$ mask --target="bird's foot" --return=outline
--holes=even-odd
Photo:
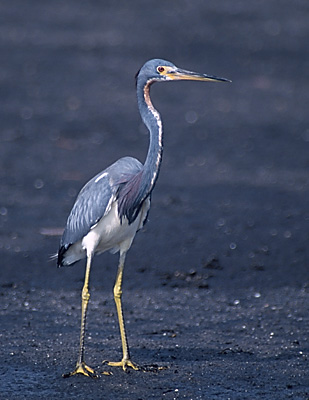
[[[131,359],[124,359],[124,357],[121,361],[117,362],[113,362],[105,360],[103,363],[104,364],[115,367],[122,367],[122,369],[126,372],[128,368],[131,368],[135,370],[140,370],[141,368],[130,360]]]
[[[85,362],[81,362],[81,363],[78,362],[74,371],[61,375],[65,378],[67,378],[77,374],[81,374],[85,376],[93,378],[97,378],[98,376],[96,372],[90,367],[85,364]]]

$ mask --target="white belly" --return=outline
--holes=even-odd
[[[111,209],[108,214],[101,218],[97,224],[93,226],[87,235],[83,239],[69,247],[65,255],[64,264],[68,265],[81,259],[86,257],[87,254],[95,253],[99,254],[109,250],[114,253],[119,251],[123,252],[127,251],[130,247],[137,231],[142,227],[148,211],[150,207],[150,201],[148,198],[144,203],[138,216],[132,224],[128,225],[128,220],[124,218],[121,224],[118,214],[118,209],[117,202],[113,202]]]

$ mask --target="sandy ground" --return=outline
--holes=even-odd
[[[1,267],[0,290],[0,399],[199,399],[220,400],[284,399],[309,400],[308,336],[309,274],[308,269],[309,181],[308,166],[309,129],[308,106],[309,102],[308,1],[226,1],[124,2],[18,0],[0,3],[0,48],[0,141],[0,245]],[[74,367],[77,355],[80,313],[80,296],[85,263],[59,270],[49,257],[58,250],[59,236],[78,191],[87,180],[121,156],[130,155],[144,160],[148,144],[148,135],[139,118],[135,97],[134,74],[146,60],[155,57],[165,58],[184,68],[230,78],[233,84],[172,83],[153,86],[152,97],[163,118],[165,130],[165,151],[160,177],[154,192],[149,222],[137,236],[127,258],[123,299],[132,359],[139,364],[167,367],[154,372],[112,370],[113,374],[94,380],[80,376],[64,379],[60,376]],[[121,358],[120,341],[112,292],[118,256],[105,254],[95,259],[91,277],[91,294],[86,341],[86,361],[100,372],[110,370],[101,360]]]

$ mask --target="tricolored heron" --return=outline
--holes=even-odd
[[[64,376],[71,376],[79,373],[88,376],[96,376],[95,371],[84,362],[84,347],[85,329],[87,308],[90,296],[88,287],[91,265],[93,256],[109,250],[114,253],[120,252],[118,270],[114,290],[114,298],[116,305],[119,323],[123,355],[122,360],[118,362],[107,362],[111,366],[121,366],[125,371],[128,367],[139,369],[137,365],[131,361],[126,334],[121,300],[122,290],[122,280],[126,254],[130,247],[137,231],[142,228],[146,221],[150,205],[151,194],[158,177],[161,162],[163,146],[162,142],[163,136],[162,122],[159,114],[152,104],[149,93],[151,84],[155,82],[164,82],[174,80],[216,81],[229,81],[226,79],[188,71],[178,68],[170,62],[159,59],[154,59],[146,62],[136,75],[136,85],[138,105],[141,117],[150,134],[150,142],[147,156],[144,164],[132,157],[124,157],[117,161],[90,180],[81,190],[69,215],[61,241],[58,253],[58,266],[70,265],[84,258],[87,258],[85,277],[82,292],[82,304],[79,353],[75,370]]]

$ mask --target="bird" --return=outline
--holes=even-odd
[[[90,377],[98,377],[94,369],[85,363],[85,337],[87,309],[90,296],[89,283],[91,266],[94,255],[109,251],[113,253],[119,252],[119,262],[113,292],[118,318],[122,347],[122,359],[116,362],[106,361],[106,365],[120,367],[125,371],[129,368],[137,370],[142,368],[131,360],[125,326],[121,300],[123,275],[126,255],[131,246],[136,233],[143,227],[147,220],[150,207],[151,195],[159,175],[163,149],[163,126],[159,112],[155,109],[150,98],[150,88],[153,83],[181,80],[221,82],[231,82],[228,79],[189,71],[177,67],[172,63],[162,59],[153,59],[146,62],[136,75],[136,86],[137,102],[140,115],[149,132],[149,147],[144,164],[132,157],[123,157],[95,176],[82,188],[77,197],[66,223],[57,255],[57,263],[59,267],[71,265],[78,261],[86,258],[86,265],[84,282],[81,297],[81,317],[79,351],[76,366],[73,371],[62,375],[67,377],[79,374]]]

